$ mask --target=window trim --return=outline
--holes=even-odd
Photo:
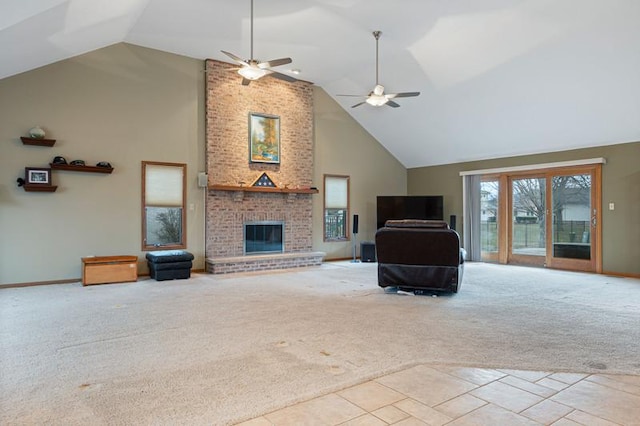
[[[350,217],[350,176],[346,175],[324,174],[323,177],[323,212],[322,216],[323,228],[323,242],[343,242],[351,240]],[[326,202],[327,178],[337,178],[346,180],[347,190],[347,199],[345,223],[345,237],[329,238],[326,237],[326,210],[327,212]]]
[[[163,250],[178,249],[184,249],[187,247],[186,218],[186,195],[187,163],[158,162],[154,161],[141,161],[141,181],[142,185],[141,190],[141,251]],[[157,246],[146,244],[147,229],[146,218],[146,166],[161,166],[182,168],[182,200],[181,231],[182,241],[178,244]]]

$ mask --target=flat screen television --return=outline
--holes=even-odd
[[[382,228],[387,220],[410,219],[437,220],[443,220],[444,216],[443,207],[443,196],[377,196],[377,228]]]

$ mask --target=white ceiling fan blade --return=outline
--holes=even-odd
[[[259,63],[257,66],[261,68],[269,68],[283,65],[288,64],[292,62],[292,58],[279,58],[281,59],[276,59]]]
[[[240,64],[244,65],[248,65],[248,63],[244,60],[237,56],[229,52],[222,50],[220,51],[232,59]]]
[[[297,79],[288,75],[277,72],[272,70],[268,70],[270,76],[284,81],[291,82],[295,82],[298,80]]]
[[[385,96],[389,99],[396,98],[408,97],[412,97],[419,96],[420,94],[420,92],[403,92],[401,93],[392,94],[388,94]]]

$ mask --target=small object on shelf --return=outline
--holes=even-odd
[[[84,160],[74,160],[72,161],[71,161],[70,165],[77,166],[84,166],[86,165]]]
[[[109,162],[101,161],[96,164],[96,167],[111,168],[112,168],[111,164]]]
[[[25,178],[26,184],[42,185],[47,186],[51,186],[51,168],[25,167]]]
[[[67,162],[65,158],[61,156],[55,156],[53,160],[52,164],[61,165],[59,164],[66,165],[67,163]]]
[[[44,139],[46,134],[44,130],[38,126],[35,126],[29,130],[29,134],[31,138],[36,139]]]
[[[43,168],[25,167],[25,178],[17,178],[18,187],[22,187],[26,192],[56,192],[57,186],[51,185],[51,168]]]

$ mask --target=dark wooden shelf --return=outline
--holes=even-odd
[[[23,187],[25,191],[30,192],[55,192],[57,188],[57,186],[38,184],[24,184]]]
[[[22,142],[24,145],[28,145],[45,146],[50,147],[54,145],[56,141],[55,139],[40,139],[28,137],[21,137]]]
[[[50,163],[51,168],[57,170],[61,170],[81,172],[99,173],[112,174],[113,168],[100,167],[96,166],[80,166],[65,164],[58,164]]]
[[[317,189],[307,188],[283,188],[267,187],[245,186],[238,186],[216,185],[212,185],[208,186],[209,190],[223,191],[227,191],[254,192],[277,193],[313,194],[319,193]]]

